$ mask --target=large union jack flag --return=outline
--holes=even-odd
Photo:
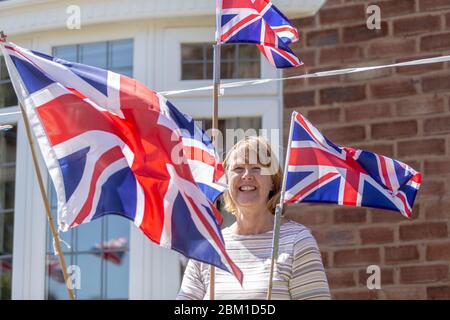
[[[285,203],[306,202],[324,202],[352,206],[363,206],[398,211],[407,217],[411,217],[413,204],[421,182],[421,174],[403,163],[371,152],[345,147],[337,146],[320,133],[305,117],[298,113],[294,112],[292,122],[290,151],[286,184]]]
[[[220,26],[218,32],[220,43],[247,43],[256,44],[262,53],[272,65],[278,68],[284,68],[295,67],[303,65],[289,47],[290,43],[298,41],[298,31],[282,13],[268,0],[220,0],[218,11]]]
[[[221,217],[212,202],[224,188],[218,182],[224,176],[219,160],[208,137],[197,127],[192,119],[184,115],[163,97],[135,80],[106,70],[55,58],[5,42],[2,46],[12,81],[19,99],[25,108],[57,193],[59,228],[64,231],[107,214],[117,214],[132,220],[151,240],[160,245],[177,251],[191,258],[208,263],[232,272],[242,281],[242,274],[226,253],[220,227]]]

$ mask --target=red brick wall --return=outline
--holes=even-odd
[[[450,62],[423,66],[386,69],[350,75],[316,79],[286,81],[284,87],[285,142],[291,111],[297,110],[306,116],[336,143],[370,150],[405,162],[423,173],[423,183],[418,195],[411,220],[407,220],[398,213],[373,209],[304,204],[289,207],[288,214],[307,226],[313,231],[321,249],[333,297],[337,299],[450,299],[450,104]],[[300,31],[301,41],[293,48],[306,65],[298,69],[285,71],[285,76],[356,66],[376,65],[450,54],[450,0],[400,0],[378,1],[352,0],[329,0],[315,16],[294,21]],[[369,30],[366,26],[366,6],[376,4],[381,7],[382,30]],[[366,267],[372,263],[381,267],[381,290],[368,290]]]

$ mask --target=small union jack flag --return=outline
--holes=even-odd
[[[120,238],[115,238],[105,242],[95,245],[91,250],[93,254],[105,260],[117,265],[121,265],[124,254],[128,251],[127,242],[126,238],[122,237],[118,237]]]
[[[298,41],[298,31],[284,15],[268,0],[221,0],[219,5],[218,12],[220,19],[220,27],[218,31],[219,39],[219,43],[247,43],[256,44],[262,53],[272,65],[278,68],[284,68],[295,67],[303,65],[289,47],[290,43]]]
[[[285,203],[308,202],[321,202],[352,206],[361,206],[386,209],[400,212],[407,217],[411,217],[413,204],[421,182],[421,174],[404,163],[371,152],[345,147],[337,146],[320,133],[305,117],[294,111],[291,126],[291,139],[286,184]]]

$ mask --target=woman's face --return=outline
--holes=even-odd
[[[269,199],[268,198],[269,194],[273,187],[271,175],[267,174],[267,170],[258,164],[251,164],[245,163],[244,159],[237,158],[231,159],[228,166],[227,175],[228,179],[229,193],[237,209],[238,208],[265,208]]]

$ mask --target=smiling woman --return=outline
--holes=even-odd
[[[225,209],[235,215],[237,222],[222,231],[228,253],[233,260],[244,273],[243,286],[230,274],[220,269],[216,269],[215,295],[217,299],[266,299],[272,250],[273,227],[275,207],[279,200],[282,180],[281,168],[267,141],[260,137],[247,137],[236,144],[229,152],[224,162],[228,185],[228,190],[224,195]],[[330,299],[330,294],[328,284],[317,243],[307,228],[295,222],[283,219],[280,232],[279,254],[274,273],[272,299]],[[209,295],[209,266],[203,263],[191,260],[186,269],[178,299],[207,299]]]

